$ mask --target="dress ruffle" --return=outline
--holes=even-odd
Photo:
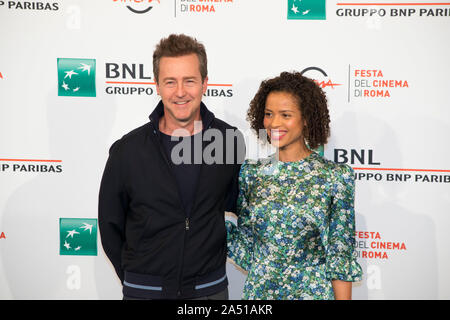
[[[230,221],[225,221],[225,225],[227,230],[227,237],[228,257],[236,263],[240,267],[249,271],[253,257],[253,248],[251,248],[252,244],[250,243],[248,238],[246,239],[244,234],[240,233],[236,225]]]
[[[338,280],[354,282],[362,280],[362,269],[359,263],[357,262],[356,257],[348,256],[328,256],[326,262],[326,275],[328,280]]]

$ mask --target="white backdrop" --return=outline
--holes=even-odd
[[[60,218],[97,218],[98,188],[110,145],[124,134],[148,121],[148,116],[158,101],[152,75],[152,53],[157,42],[171,33],[186,33],[203,42],[207,48],[210,89],[204,101],[216,116],[248,133],[246,110],[261,81],[285,71],[312,69],[304,73],[323,85],[329,101],[332,132],[324,157],[351,165],[357,174],[356,195],[356,237],[360,262],[364,271],[364,280],[353,285],[354,299],[450,299],[450,236],[450,175],[448,139],[450,131],[449,90],[450,52],[450,4],[428,4],[424,1],[374,1],[276,0],[192,1],[172,0],[54,0],[24,1],[0,1],[0,299],[122,299],[121,286],[97,238],[97,255],[63,255],[60,240]],[[95,59],[95,66],[90,71],[95,78],[95,97],[59,96],[58,58]],[[245,275],[228,262],[230,298],[240,299]],[[137,69],[134,75],[111,72],[114,65]],[[324,19],[310,19],[316,9]]]

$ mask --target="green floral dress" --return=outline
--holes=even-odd
[[[226,221],[228,233],[228,256],[238,265],[249,272],[244,286],[243,299],[334,299],[334,295],[331,280],[360,281],[362,276],[362,270],[356,259],[354,232],[354,172],[349,166],[335,164],[314,152],[306,158],[295,162],[277,162],[272,158],[257,161],[247,160],[242,165],[239,180],[238,216],[237,226],[230,221]]]

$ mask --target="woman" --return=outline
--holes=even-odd
[[[238,217],[237,226],[227,220],[228,238],[228,255],[235,263],[248,271],[243,294],[243,299],[351,299],[351,282],[361,280],[362,270],[356,259],[354,232],[354,178],[352,169],[346,165],[339,165],[322,157],[312,150],[326,143],[329,133],[329,116],[326,97],[321,89],[314,82],[298,73],[283,72],[278,77],[262,82],[258,91],[250,105],[247,117],[256,133],[263,129],[267,131],[266,139],[277,148],[277,154],[266,159],[256,161],[246,160],[242,165],[239,180]]]

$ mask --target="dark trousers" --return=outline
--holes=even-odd
[[[217,293],[207,296],[197,298],[189,299],[185,299],[188,300],[228,300],[229,298],[228,288],[226,288],[226,289]],[[123,296],[123,300],[152,300],[150,299],[144,299],[131,297]]]

